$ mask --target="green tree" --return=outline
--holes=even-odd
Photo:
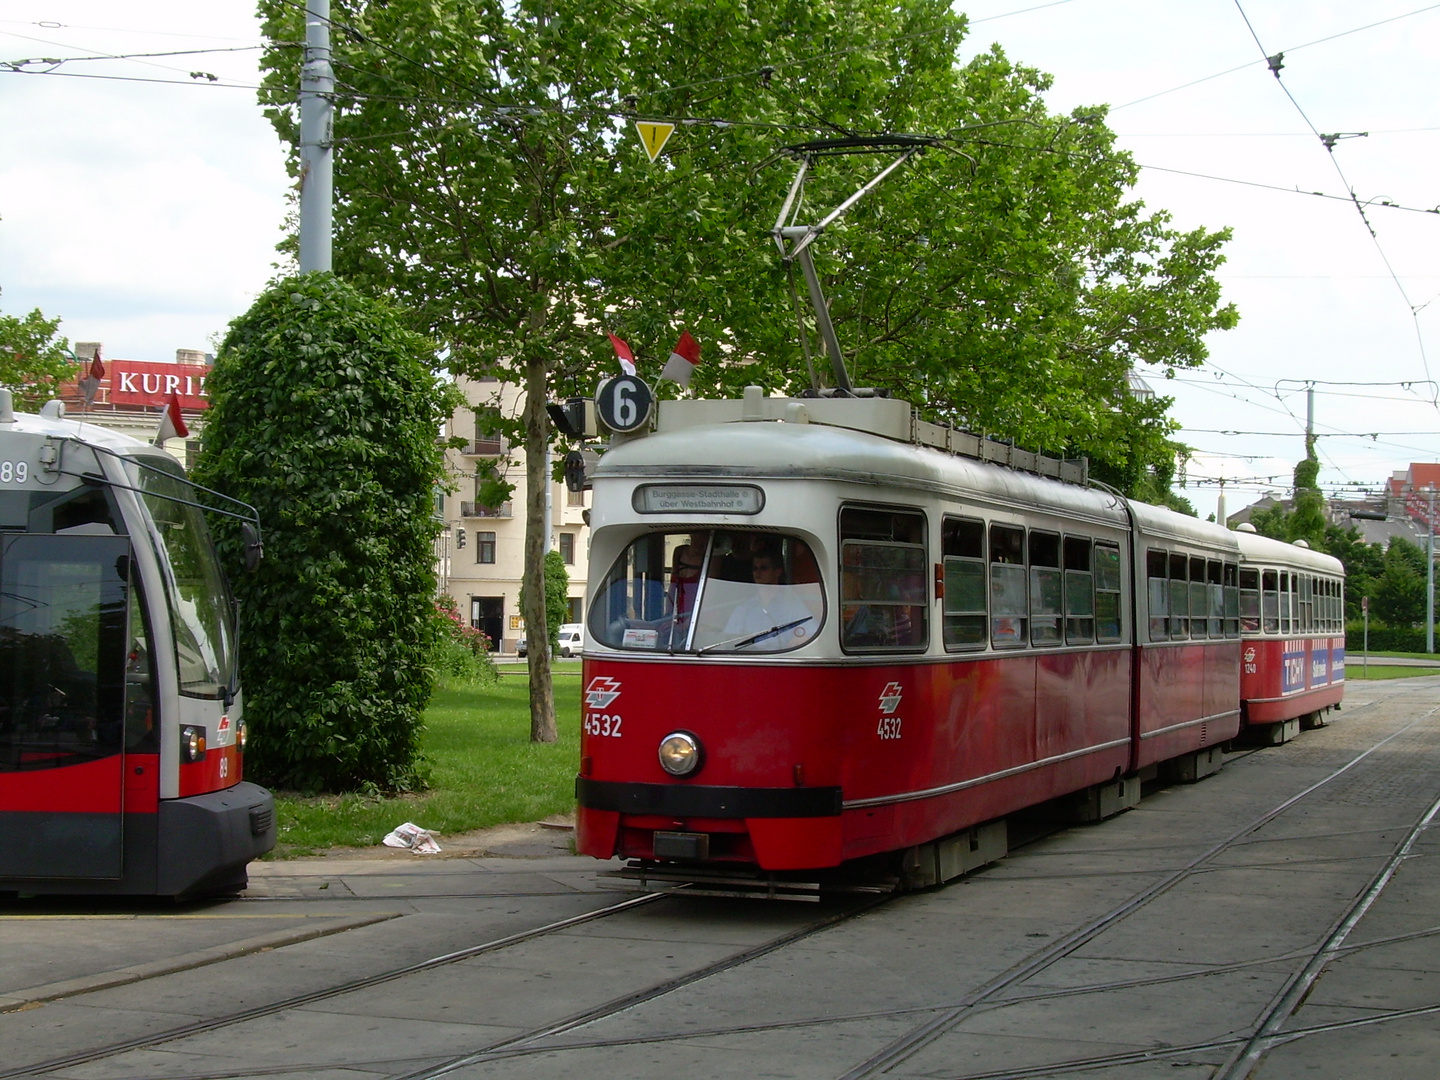
[[[1386,623],[1395,626],[1412,626],[1425,618],[1426,609],[1425,594],[1426,578],[1424,562],[1425,553],[1414,544],[1400,537],[1392,540],[1385,553],[1382,571],[1373,583],[1372,614]]]
[[[587,0],[337,0],[332,9],[344,86],[338,105],[335,267],[360,288],[399,299],[417,328],[447,343],[458,372],[498,375],[525,386],[525,407],[515,426],[527,456],[526,577],[540,581],[548,538],[542,535],[546,398],[614,365],[602,328],[627,337],[652,377],[683,327],[692,330],[707,350],[693,389],[705,394],[757,383],[782,392],[808,385],[786,274],[767,235],[794,174],[777,149],[821,136],[924,131],[942,139],[852,210],[814,248],[853,381],[896,391],[943,419],[1053,452],[1091,454],[1124,476],[1144,476],[1173,455],[1165,398],[1139,404],[1125,390],[1130,367],[1167,373],[1202,361],[1204,333],[1235,323],[1214,276],[1225,233],[1177,230],[1127,196],[1138,167],[1115,147],[1101,108],[1052,117],[1040,97],[1050,80],[991,49],[962,66],[956,60],[967,22],[944,0],[779,0],[775,3]],[[271,118],[293,147],[302,13],[290,0],[263,0]],[[812,222],[876,172],[873,155],[817,159],[804,201]],[[532,738],[554,738],[548,650],[531,648]],[[672,118],[681,125],[660,160],[650,165],[629,124],[635,118]],[[537,589],[524,612],[533,642],[548,639]]]
[[[453,389],[437,381],[430,367],[434,345],[403,326],[396,311],[324,273],[274,283],[228,330],[208,384],[211,402],[196,479],[257,507],[265,530],[266,556],[255,573],[242,572],[242,541],[233,529],[219,529],[219,542],[241,605],[242,658],[246,711],[254,736],[247,763],[266,783],[305,791],[414,787],[422,714],[432,688],[431,649],[438,626],[435,611],[433,491],[444,475],[438,428],[454,406]]]
[[[58,334],[61,318],[46,318],[38,308],[21,317],[0,314],[0,385],[11,391],[16,404],[29,409],[34,409],[56,395],[61,384],[75,375],[77,370],[66,339]]]

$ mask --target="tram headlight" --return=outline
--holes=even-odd
[[[685,731],[677,731],[666,736],[660,743],[658,753],[660,763],[665,771],[675,776],[686,776],[695,773],[700,767],[703,761],[703,749],[697,737]]]
[[[242,717],[237,723],[236,728],[236,740],[235,744],[238,753],[244,753],[248,741],[248,725]]]
[[[180,751],[181,761],[185,763],[193,763],[204,759],[206,755],[206,736],[204,727],[192,725],[182,725],[180,729]]]

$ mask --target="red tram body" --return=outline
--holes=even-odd
[[[1234,532],[1083,485],[1080,468],[916,421],[907,403],[885,398],[769,399],[752,387],[743,401],[664,401],[655,433],[612,445],[595,469],[577,836],[578,851],[602,858],[623,856],[644,869],[820,870],[870,856],[904,852],[912,884],[943,880],[1003,854],[1005,815],[1061,796],[1074,796],[1084,816],[1100,817],[1138,803],[1140,782],[1163,769],[1193,779],[1219,768],[1219,748],[1241,728],[1240,542]]]
[[[1302,724],[1318,726],[1327,712],[1342,702],[1345,677],[1343,565],[1334,557],[1257,535],[1251,526],[1243,526],[1236,532],[1241,548],[1242,667],[1241,672],[1241,700],[1247,724],[1270,726],[1269,741],[1284,741]]]

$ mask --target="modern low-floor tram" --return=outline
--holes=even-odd
[[[95,426],[66,420],[60,402],[50,402],[39,416],[14,413],[8,391],[0,391],[0,893],[75,893],[185,896],[244,888],[247,863],[274,845],[274,804],[269,792],[242,779],[246,731],[238,684],[234,608],[206,526],[197,492],[176,460],[161,449]]]
[[[1219,767],[1219,747],[1240,731],[1240,545],[1228,530],[1075,482],[1073,465],[1025,456],[1019,469],[983,459],[1018,452],[979,441],[951,453],[960,434],[918,425],[906,403],[885,398],[778,400],[751,388],[743,402],[665,402],[656,433],[611,447],[595,471],[577,836],[580,852],[656,866],[748,867],[764,871],[816,870],[887,853],[906,853],[910,882],[941,880],[1003,852],[1005,814],[1063,796],[1075,796],[1097,817],[1136,803],[1141,780],[1163,769],[1192,779]]]

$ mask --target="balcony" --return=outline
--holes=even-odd
[[[467,456],[480,457],[496,457],[502,455],[506,450],[504,438],[500,436],[485,436],[476,438],[463,449],[462,453]]]
[[[512,503],[506,502],[497,507],[493,507],[470,501],[461,501],[461,517],[466,518],[502,518],[507,519],[512,517]]]

